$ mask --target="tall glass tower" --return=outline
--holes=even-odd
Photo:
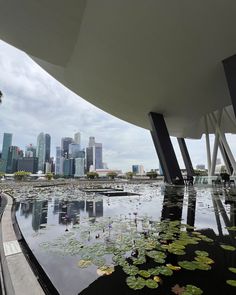
[[[44,171],[45,155],[45,136],[43,132],[39,134],[37,138],[37,149],[36,153],[38,158],[38,171]]]
[[[51,141],[51,136],[49,134],[45,134],[45,162],[50,162],[50,157]]]
[[[2,172],[6,172],[7,163],[8,157],[9,148],[12,144],[12,134],[8,133],[4,133],[3,139],[2,152],[1,165],[0,169]]]

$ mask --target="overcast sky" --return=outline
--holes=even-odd
[[[36,144],[37,135],[41,132],[49,133],[52,139],[51,150],[52,155],[55,156],[55,147],[60,145],[62,137],[72,137],[75,132],[81,132],[82,142],[83,147],[87,146],[89,136],[95,136],[97,142],[103,143],[103,161],[107,163],[109,168],[115,169],[121,169],[125,172],[131,170],[131,166],[135,164],[143,164],[146,171],[154,168],[158,168],[159,164],[149,131],[125,122],[110,115],[97,108],[86,101],[63,86],[43,70],[24,53],[5,43],[0,40],[0,89],[4,95],[2,104],[0,107],[0,148],[1,150],[3,133],[6,132],[13,133],[13,145],[16,145],[25,150],[25,146],[30,143]],[[205,140],[186,140],[192,160],[194,166],[201,163],[206,164]],[[172,139],[181,168],[184,167],[176,139]],[[234,153],[236,149],[236,137],[231,135],[228,137]]]

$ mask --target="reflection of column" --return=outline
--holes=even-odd
[[[219,234],[220,238],[221,237],[223,236],[222,227],[221,225],[219,213],[216,201],[214,197],[214,194],[212,194],[212,201],[214,209],[216,221]]]
[[[191,226],[194,226],[195,222],[195,218],[196,204],[196,193],[195,189],[191,189],[193,190],[189,191],[188,197],[188,201],[187,218],[187,224]]]
[[[165,189],[163,203],[162,213],[161,220],[169,219],[170,220],[181,220],[182,218],[183,201],[184,193],[184,188],[170,187],[166,187]]]
[[[103,201],[98,201],[95,203],[96,211],[96,217],[102,217],[103,215]]]

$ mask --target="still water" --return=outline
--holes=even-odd
[[[16,216],[21,232],[36,258],[60,294],[64,295],[87,294],[203,294],[236,294],[236,287],[232,286],[236,280],[236,242],[235,211],[236,197],[233,190],[222,188],[176,188],[145,184],[122,186],[125,192],[135,193],[129,196],[102,195],[103,189],[99,188],[98,192],[75,186],[40,188],[31,189],[24,187],[14,192],[17,198],[16,209]]]

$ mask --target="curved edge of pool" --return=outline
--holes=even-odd
[[[16,221],[14,225],[15,217],[14,211],[13,209],[14,205],[14,201],[13,197],[7,194],[2,193],[0,198],[4,199],[5,207],[2,212],[0,230],[0,247],[1,269],[2,280],[1,284],[3,294],[16,295],[33,295],[31,294],[38,295],[50,294],[49,292],[45,292],[39,281],[39,277],[35,275],[35,273],[32,268],[32,265],[26,257],[32,255],[32,253],[27,253],[27,249],[28,245],[24,245],[27,247],[22,247],[22,245],[27,243],[22,243],[18,240],[20,235],[15,232],[14,226],[18,227],[17,223]]]

